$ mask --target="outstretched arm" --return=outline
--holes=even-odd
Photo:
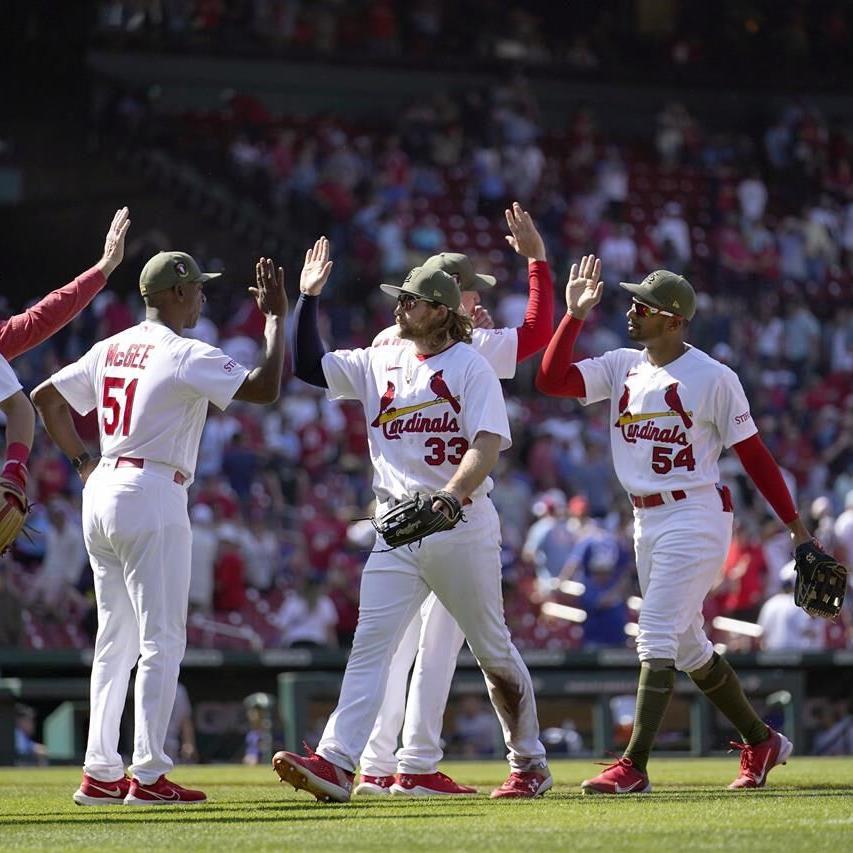
[[[26,487],[28,472],[26,464],[32,445],[34,434],[35,414],[32,406],[23,391],[18,390],[0,403],[0,407],[6,418],[6,459],[0,476],[14,481],[22,488]]]
[[[535,381],[536,389],[550,396],[585,397],[586,391],[583,376],[575,364],[573,349],[584,320],[591,309],[600,301],[604,285],[600,280],[601,262],[593,254],[582,258],[580,265],[572,265],[566,289],[567,312],[547,348]]]
[[[124,207],[116,212],[106,237],[104,253],[100,261],[69,284],[52,292],[22,313],[11,317],[0,329],[0,354],[10,360],[40,344],[76,317],[104,287],[109,276],[123,259],[125,238],[130,222],[128,208]]]
[[[271,259],[260,258],[256,265],[256,288],[248,288],[255,298],[259,309],[266,317],[264,336],[264,352],[260,363],[248,375],[236,393],[234,399],[263,404],[275,402],[280,394],[284,355],[284,326],[288,303],[284,287],[284,273],[281,267],[276,268]]]
[[[317,387],[328,387],[321,364],[325,349],[319,335],[318,322],[318,310],[319,296],[329,277],[333,264],[329,259],[330,248],[328,239],[322,236],[307,253],[300,279],[300,297],[295,308],[294,317],[292,351],[294,375],[306,382]]]
[[[523,323],[517,330],[517,362],[521,362],[537,353],[546,346],[553,329],[554,312],[553,283],[549,266],[547,262],[545,245],[529,213],[524,211],[516,201],[510,209],[504,211],[511,234],[505,238],[515,251],[528,258],[529,297]]]

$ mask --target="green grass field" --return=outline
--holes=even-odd
[[[579,795],[578,782],[597,771],[590,761],[553,761],[555,788],[538,801],[491,802],[487,794],[506,775],[506,765],[498,762],[446,763],[442,768],[462,781],[479,786],[483,795],[464,799],[356,799],[348,805],[323,805],[280,784],[271,769],[234,766],[182,767],[172,775],[175,781],[205,789],[210,802],[200,807],[136,807],[84,808],[75,806],[70,798],[79,781],[79,771],[72,768],[0,768],[0,850],[27,849],[112,851],[118,849],[187,851],[202,850],[367,850],[400,853],[411,850],[464,851],[612,850],[617,851],[784,851],[853,850],[853,759],[796,758],[771,773],[768,786],[760,791],[728,792],[724,787],[737,773],[736,757],[725,759],[659,759],[650,766],[654,794],[612,798]]]

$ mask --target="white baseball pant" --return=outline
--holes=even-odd
[[[464,634],[448,611],[434,593],[430,593],[407,629],[391,661],[386,692],[371,735],[360,761],[361,774],[373,776],[388,776],[396,773],[421,774],[435,773],[442,758],[441,739],[443,719],[459,651],[464,641]],[[402,726],[403,730],[402,746],[397,752],[398,738]],[[414,662],[407,700],[406,683]]]
[[[142,469],[116,466],[113,460],[103,460],[87,481],[83,494],[83,524],[85,541],[93,572],[98,614],[98,627],[91,678],[89,731],[84,770],[91,777],[108,782],[124,775],[124,766],[118,750],[119,732],[131,671],[138,661],[134,702],[135,742],[130,773],[144,784],[151,784],[174,767],[164,748],[167,727],[175,698],[180,662],[184,655],[191,552],[191,533],[187,509],[187,489],[173,481],[174,468],[147,461]]]
[[[500,720],[512,770],[525,771],[545,765],[545,750],[540,741],[535,699],[529,672],[513,644],[503,617],[499,547],[500,537],[498,516],[491,501],[483,497],[465,510],[467,522],[447,532],[425,538],[421,545],[370,555],[363,573],[358,624],[337,707],[329,719],[316,752],[345,770],[354,771],[370,735],[385,694],[391,660],[408,626],[432,589],[460,626],[484,674],[491,699]]]
[[[674,660],[677,669],[690,673],[703,665],[712,657],[713,647],[704,632],[703,602],[717,578],[731,542],[733,514],[724,511],[720,494],[714,485],[688,490],[686,499],[647,509],[634,508],[634,541],[638,575],[643,602],[639,617],[639,629],[636,642],[640,660],[659,659]]]

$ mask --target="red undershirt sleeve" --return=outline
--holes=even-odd
[[[566,314],[547,347],[535,381],[536,389],[549,396],[572,397],[586,397],[585,383],[582,374],[574,362],[573,348],[584,322]]]
[[[554,320],[554,301],[553,282],[548,261],[533,260],[528,263],[529,296],[523,324],[517,328],[517,362],[519,363],[536,354],[546,346],[552,333]]]
[[[0,328],[0,353],[9,361],[41,343],[76,317],[104,287],[107,279],[100,270],[94,267],[79,276],[72,282],[52,292],[22,313],[11,317]]]
[[[738,455],[744,469],[781,520],[786,525],[796,520],[798,513],[778,465],[770,453],[760,436],[756,433],[748,439],[734,444],[733,448]]]

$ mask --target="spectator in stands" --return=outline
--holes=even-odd
[[[277,616],[277,622],[282,632],[282,644],[287,647],[330,648],[337,647],[336,628],[338,617],[335,605],[325,592],[325,587],[322,577],[311,574],[303,582],[286,597]]]
[[[458,711],[455,715],[449,745],[453,752],[468,758],[481,758],[498,755],[498,744],[502,745],[501,733],[494,711],[483,698],[477,695],[469,695],[460,700]]]
[[[533,505],[534,515],[538,516],[538,521],[531,526],[523,546],[522,555],[523,559],[534,566],[543,592],[549,590],[554,582],[559,578],[576,542],[576,536],[568,527],[568,512],[566,496],[561,490],[551,489],[539,498]]]
[[[245,576],[246,570],[244,557],[241,548],[241,532],[236,520],[220,524],[218,531],[219,543],[218,554],[214,569],[214,586],[213,601],[214,611],[225,612],[239,611],[244,607],[246,600]]]
[[[751,224],[761,221],[764,217],[768,196],[767,187],[758,169],[753,168],[747,177],[743,178],[737,186],[737,195],[740,207],[741,219],[744,224]]]
[[[675,272],[685,272],[691,260],[692,252],[688,225],[683,217],[682,206],[677,202],[670,201],[666,204],[658,222],[653,231],[653,236],[658,249],[667,260],[667,268]]]
[[[192,707],[187,689],[182,683],[178,682],[173,710],[168,723],[164,747],[166,754],[176,763],[190,763],[198,761],[195,729],[193,721]]]
[[[213,608],[215,566],[219,545],[219,540],[214,528],[214,512],[208,505],[199,503],[192,507],[190,514],[192,533],[191,569],[189,593],[189,605],[192,610],[206,614],[210,614]]]
[[[600,529],[579,538],[562,576],[582,583],[585,589],[580,597],[579,606],[586,611],[587,617],[583,624],[584,634],[584,647],[590,649],[625,645],[625,624],[629,621],[626,601],[631,589],[630,569],[634,566],[628,551],[614,534]]]
[[[8,557],[1,557],[0,562],[0,648],[16,648],[20,646],[23,639],[23,621],[22,617],[23,603],[20,597],[10,584],[11,569]]]
[[[849,570],[853,569],[853,488],[846,493],[845,504],[845,509],[836,519],[834,527],[834,534],[836,539],[839,558]]]
[[[249,523],[245,529],[242,547],[246,563],[246,585],[262,592],[268,591],[273,587],[279,567],[280,559],[280,551],[278,539],[261,512],[256,511],[251,514]]]
[[[750,517],[746,516],[741,519],[735,519],[734,531],[728,554],[723,564],[722,577],[715,593],[720,599],[721,612],[732,618],[748,621],[754,621],[761,606],[767,570],[758,529]]]
[[[784,566],[778,575],[783,589],[769,598],[762,606],[757,621],[762,630],[761,647],[763,651],[782,651],[786,650],[809,651],[824,649],[824,629],[821,620],[811,617],[794,603],[793,593],[796,574],[793,560]]]
[[[34,708],[19,703],[15,707],[15,742],[16,764],[23,765],[30,765],[47,766],[49,762],[47,752],[44,744],[34,741],[36,726],[36,716]]]
[[[88,609],[88,604],[76,589],[86,557],[82,529],[67,501],[55,496],[47,505],[48,525],[45,538],[45,555],[41,566],[35,577],[27,598],[27,605],[43,611],[47,617],[56,621],[68,619],[70,606],[72,612],[81,613]]]

